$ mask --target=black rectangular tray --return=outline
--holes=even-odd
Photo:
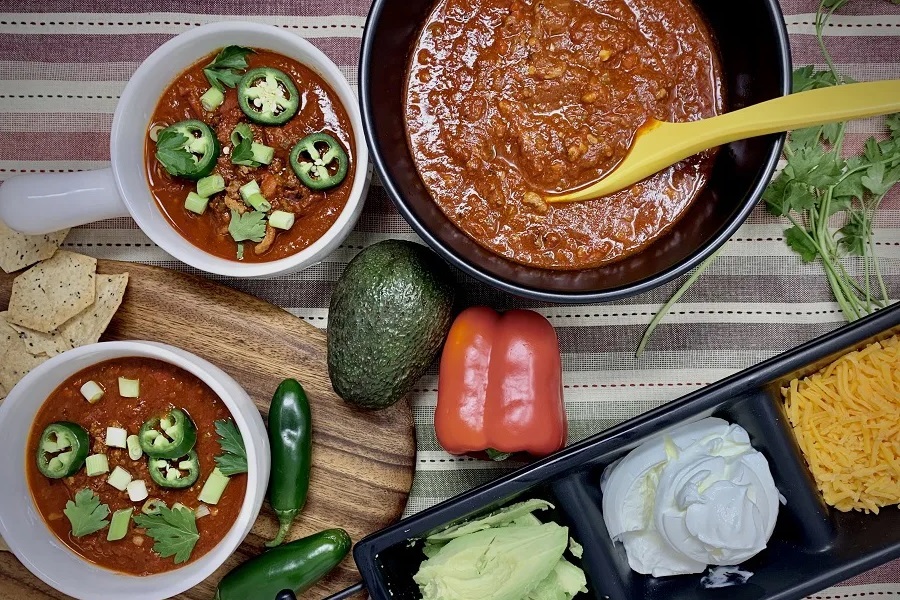
[[[601,600],[675,600],[701,597],[716,600],[798,599],[900,556],[900,509],[886,506],[879,514],[843,513],[827,506],[818,492],[785,416],[779,389],[793,378],[809,375],[846,353],[900,332],[900,303],[798,347],[582,441],[562,451],[403,520],[360,541],[354,548],[354,559],[373,600],[413,600],[421,598],[412,577],[424,559],[420,543],[410,542],[453,522],[478,516],[514,501],[542,497],[556,506],[555,510],[540,514],[570,528],[570,534],[585,547],[581,565],[587,575],[589,592],[577,598]],[[674,426],[714,415],[740,425],[750,433],[752,445],[767,457],[777,486],[788,502],[780,508],[777,525],[766,549],[741,565],[755,574],[746,584],[707,590],[700,586],[701,574],[654,578],[631,571],[622,545],[611,542],[601,514],[600,476],[605,467],[646,440]]]

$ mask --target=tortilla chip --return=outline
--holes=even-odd
[[[9,312],[1,312],[0,317],[0,348],[2,352],[0,356],[0,385],[9,392],[26,374],[49,358],[48,356],[34,356],[28,353],[25,348],[25,343],[7,322]]]
[[[18,333],[7,323],[8,311],[2,311],[0,314],[0,357],[2,357],[18,337]]]
[[[3,539],[4,538],[0,537],[0,551],[10,552],[10,549]]]
[[[4,386],[0,385],[0,405],[2,405],[2,401],[8,394]],[[0,542],[2,542],[2,538],[0,538]]]
[[[53,257],[34,266],[14,279],[10,301],[8,320],[12,323],[38,331],[49,333],[82,311],[94,302],[96,290],[95,280],[96,262],[94,258],[66,251],[58,251]]]
[[[69,229],[42,235],[26,235],[10,229],[6,224],[0,221],[0,269],[8,273],[22,269],[39,261],[47,259],[53,256],[59,246],[67,236]]]
[[[97,342],[107,327],[122,301],[128,282],[128,273],[109,275],[102,274],[97,275],[96,284],[97,289],[95,303],[75,318],[62,326],[60,330],[65,341],[76,347]]]
[[[11,323],[9,324],[18,334],[25,344],[26,351],[35,356],[46,355],[52,357],[73,348],[61,335],[62,328],[66,327],[66,323],[60,329],[53,330],[49,333],[40,332]],[[67,322],[67,324],[78,318],[77,316]]]
[[[128,273],[109,275],[100,274],[96,275],[96,298],[93,304],[57,329],[47,333],[36,331],[13,324],[11,324],[23,340],[29,353],[36,356],[45,354],[51,357],[77,347],[97,342],[121,303],[128,281]]]

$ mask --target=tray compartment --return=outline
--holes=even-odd
[[[791,380],[809,376],[848,353],[900,333],[900,316],[893,319],[896,324],[862,339],[857,336],[847,345],[826,354],[801,367],[792,370],[772,380],[764,388],[764,394],[768,402],[766,409],[774,415],[780,426],[786,443],[785,456],[792,455],[799,466],[797,476],[805,479],[812,495],[821,506],[834,532],[833,543],[827,549],[844,563],[853,564],[860,555],[882,556],[882,549],[894,547],[894,553],[878,562],[883,562],[900,553],[897,549],[900,544],[900,511],[897,506],[884,506],[878,514],[865,514],[858,511],[842,512],[826,504],[807,465],[799,445],[792,431],[780,390],[788,385]],[[900,304],[896,306],[886,310],[895,315],[900,315]],[[815,550],[814,545],[808,545],[807,550]]]
[[[802,456],[780,402],[780,387],[768,387],[755,390],[725,407],[719,417],[743,426],[750,435],[752,445],[766,456],[777,487],[786,500],[786,504],[781,505],[773,538],[787,540],[808,552],[818,552],[827,550],[833,545],[836,534],[835,527],[831,514],[821,495],[816,488],[814,480]]]
[[[431,533],[446,526],[443,522],[432,525],[430,521],[415,528],[406,530],[401,534],[388,538],[371,554],[363,547],[367,559],[372,560],[377,571],[377,589],[384,595],[380,596],[375,592],[376,587],[369,583],[369,591],[375,599],[381,597],[399,600],[418,600],[420,596],[413,577],[426,556],[421,552],[424,544],[422,539]],[[571,512],[560,509],[567,499],[558,495],[552,483],[526,485],[520,493],[500,498],[484,506],[465,513],[460,513],[447,524],[451,524],[480,517],[506,505],[531,499],[544,499],[556,508],[534,513],[541,521],[547,522],[551,520],[570,529],[568,534],[584,545],[584,541],[578,537],[580,532],[574,525]],[[593,590],[598,579],[593,579],[582,560],[577,559],[567,551],[566,558],[571,562],[585,569],[589,589]],[[360,570],[367,582],[371,582],[368,575],[360,564]],[[354,554],[359,565],[359,545]],[[602,596],[596,595],[595,599],[600,600]],[[589,551],[585,548],[585,558]]]
[[[559,479],[551,485],[560,501],[559,509],[568,516],[568,520],[572,523],[572,535],[584,548],[582,567],[587,575],[589,594],[584,597],[592,597],[598,600],[628,600],[630,591],[626,585],[627,579],[628,565],[617,552],[605,526],[601,509],[600,490],[591,483],[589,473],[581,470],[571,476]]]
[[[767,457],[778,490],[788,499],[788,506],[781,505],[776,526],[768,548],[752,559],[742,563],[742,567],[757,574],[765,570],[767,579],[785,585],[798,582],[784,580],[791,575],[791,569],[781,575],[780,563],[797,564],[795,556],[830,547],[836,534],[825,506],[814,487],[801,457],[793,454],[790,430],[781,431],[775,406],[763,389],[753,389],[728,397],[735,390],[731,389],[693,404],[694,411],[683,411],[680,419],[665,428],[593,457],[572,477],[560,479],[552,485],[565,500],[562,509],[584,517],[579,534],[585,545],[585,568],[598,572],[593,578],[601,581],[597,593],[612,600],[643,599],[694,598],[700,593],[714,597],[724,597],[721,590],[704,589],[699,585],[702,574],[660,578],[655,578],[632,571],[628,564],[624,546],[611,540],[603,520],[600,481],[605,468],[645,441],[662,435],[667,430],[711,416],[741,425],[750,433],[752,445]],[[726,587],[729,598],[759,598],[759,587],[751,579],[748,585]],[[810,518],[802,511],[813,509],[815,517]]]

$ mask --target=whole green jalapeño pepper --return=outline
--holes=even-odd
[[[85,429],[73,422],[54,422],[47,426],[41,436],[37,450],[37,465],[40,472],[45,476],[52,479],[58,479],[74,475],[83,465],[90,449],[89,436]]]
[[[148,470],[152,481],[163,488],[174,489],[188,488],[196,482],[200,473],[199,460],[196,451],[191,450],[188,454],[177,459],[148,458]]]
[[[282,543],[293,521],[305,505],[309,486],[312,447],[311,414],[309,402],[301,384],[293,379],[287,379],[280,384],[273,395],[268,416],[268,428],[272,465],[268,491],[268,499],[279,520],[279,529],[275,539],[267,543],[268,548]]]
[[[247,117],[255,123],[266,125],[277,125],[284,124],[297,113],[300,107],[300,95],[295,85],[289,76],[280,70],[268,67],[261,67],[247,71],[237,86],[237,95],[239,106]]]
[[[187,455],[193,448],[197,439],[196,427],[187,414],[182,409],[172,409],[166,415],[153,417],[142,425],[138,435],[141,448],[148,457],[164,459],[175,459]]]
[[[293,148],[290,155],[290,162],[293,170],[302,183],[311,189],[317,191],[329,189],[338,185],[345,179],[348,169],[348,156],[338,141],[333,137],[325,133],[315,133],[302,138]]]
[[[271,599],[287,588],[298,594],[307,590],[337,566],[349,552],[352,542],[347,533],[342,529],[329,529],[269,550],[230,571],[220,582],[216,591],[215,600]]]

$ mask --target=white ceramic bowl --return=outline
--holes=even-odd
[[[277,27],[249,22],[226,21],[196,27],[165,42],[141,64],[127,84],[118,103],[112,124],[110,147],[111,165],[108,169],[60,174],[32,174],[11,178],[0,187],[0,219],[15,230],[31,234],[45,233],[102,219],[130,215],[147,236],[172,256],[200,270],[225,276],[258,278],[275,276],[301,270],[319,262],[338,247],[352,230],[362,210],[371,176],[367,148],[356,95],[336,65],[324,54],[298,35]],[[349,117],[355,141],[354,180],[346,206],[330,229],[309,247],[287,258],[259,263],[240,263],[209,254],[185,239],[169,224],[150,193],[144,166],[144,144],[151,117],[162,92],[184,70],[224,46],[233,44],[271,50],[297,60],[319,74],[337,94]]]
[[[23,378],[0,407],[0,473],[4,473],[4,484],[0,486],[0,534],[18,559],[34,574],[53,588],[82,600],[160,600],[183,592],[207,578],[232,554],[249,532],[258,515],[264,498],[270,471],[270,456],[267,433],[259,412],[245,391],[224,371],[197,356],[171,346],[150,342],[127,341],[100,343],[77,348],[46,361]],[[229,410],[245,441],[249,466],[247,491],[237,520],[219,544],[194,562],[164,573],[143,577],[128,575],[99,567],[81,558],[60,541],[46,525],[35,505],[28,487],[24,471],[26,460],[32,459],[26,447],[33,419],[46,398],[66,379],[78,371],[104,360],[133,356],[154,358],[176,365],[201,379],[219,396]]]

